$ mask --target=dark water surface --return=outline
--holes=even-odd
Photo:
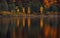
[[[48,29],[47,25],[48,26],[54,29],[58,29],[55,31],[58,31],[58,32],[55,33],[57,33],[56,36],[54,36],[53,37],[60,37],[59,36],[59,31],[60,31],[59,28],[59,20],[60,18],[58,17],[51,18],[49,17],[43,17],[44,18],[41,17],[30,18],[28,17],[29,18],[21,17],[0,17],[0,38],[41,38],[39,37],[44,38],[46,38],[44,34],[44,31],[45,27]],[[40,24],[41,18],[43,19],[43,27],[41,28]],[[30,28],[28,26],[29,24],[30,23]],[[51,37],[53,36],[49,36],[48,37],[48,38],[50,37],[53,38]],[[30,19],[30,22],[28,20]],[[53,31],[53,33],[54,33],[54,32]],[[28,23],[28,22],[29,22],[29,23]],[[57,36],[57,35],[58,35],[58,36]]]

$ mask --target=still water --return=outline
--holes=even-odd
[[[41,18],[43,17],[33,17],[35,18],[27,17],[28,18],[22,17],[0,17],[0,38],[56,38],[58,34],[58,38],[59,36],[60,35],[56,32],[60,30],[58,30],[59,28],[58,27],[59,25],[58,22],[59,24],[58,20],[59,22],[58,17],[52,17],[54,18],[46,17]]]

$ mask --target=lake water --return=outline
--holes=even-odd
[[[26,17],[0,17],[0,30],[1,36],[3,36],[5,37],[6,33],[7,34],[12,38],[29,38],[27,37],[33,38],[37,38],[41,37],[41,38],[45,37],[46,38],[44,34],[45,31],[43,30],[46,29],[47,28],[48,30],[48,28],[53,29],[55,30],[60,28],[58,28],[59,24],[59,17],[52,17],[54,18],[50,17],[43,17],[43,18],[39,16],[40,17],[31,17],[33,18],[29,17],[25,18]],[[54,37],[56,37],[55,35]],[[48,26],[49,26],[50,27],[48,27]],[[9,33],[8,34],[8,32],[9,32]],[[57,33],[57,32],[56,31],[56,33]],[[40,36],[39,37],[39,35],[40,35]],[[49,37],[50,37],[50,36],[49,35]],[[51,35],[51,37],[52,37],[52,36]],[[6,38],[7,38],[7,37],[6,36]],[[45,27],[46,27],[46,28],[45,28]],[[2,35],[2,34],[3,34],[3,35]],[[1,37],[1,38],[2,38],[2,37]]]

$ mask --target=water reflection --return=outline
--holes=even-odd
[[[59,19],[46,17],[42,19],[39,17],[40,18],[37,17],[33,18],[27,17],[29,18],[25,18],[24,15],[22,18],[18,17],[1,17],[0,20],[0,28],[1,38],[7,38],[6,36],[7,34],[10,35],[10,38],[29,38],[27,37],[34,38],[38,38],[36,37],[41,38],[47,38],[51,37],[52,38],[56,38],[57,36],[57,30],[58,20]],[[40,23],[41,25],[40,20],[43,24],[43,28],[41,29]],[[10,34],[8,34],[9,31]],[[41,21],[42,20],[44,21]],[[3,36],[4,36],[5,37],[3,37]]]

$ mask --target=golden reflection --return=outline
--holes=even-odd
[[[21,19],[17,18],[17,27],[19,27],[20,20]]]
[[[41,5],[40,10],[41,15],[40,13],[41,16],[40,19],[40,25],[41,29],[43,26],[43,7]]]
[[[51,35],[52,38],[56,38],[56,31],[57,33],[56,28],[52,28],[50,29]]]
[[[28,28],[30,28],[30,16],[28,19]]]
[[[28,17],[29,15],[28,20],[28,29],[30,26],[30,7],[28,7]]]
[[[41,17],[40,22],[40,27],[43,28],[43,19]]]
[[[13,38],[16,38],[16,34],[14,30],[13,34]]]
[[[23,6],[23,21],[22,19],[23,23],[23,28],[25,25],[25,8]]]
[[[45,38],[47,38],[49,34],[50,30],[50,27],[47,23],[44,28],[44,34]]]
[[[42,35],[38,34],[38,38],[41,38],[41,36]]]
[[[46,24],[44,28],[44,34],[45,38],[49,38],[49,36],[52,38],[56,38],[57,33],[57,29],[52,27],[51,28],[49,24]]]
[[[25,17],[23,17],[23,28],[25,25]]]

